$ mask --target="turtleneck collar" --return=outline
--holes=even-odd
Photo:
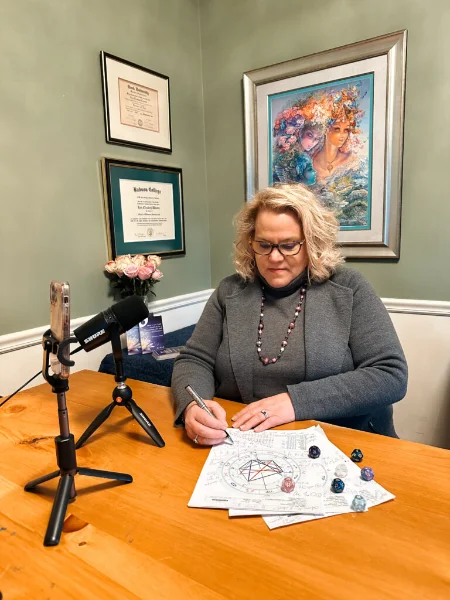
[[[278,298],[286,297],[300,289],[300,287],[306,285],[308,278],[308,268],[306,268],[299,275],[288,284],[286,286],[274,288],[257,272],[257,278],[259,281],[270,294],[275,297]]]

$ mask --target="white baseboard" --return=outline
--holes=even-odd
[[[401,438],[437,446],[450,448],[450,318],[450,302],[438,302],[415,300],[383,299],[384,303],[390,314],[406,355],[409,368],[409,384],[406,398],[394,406],[395,425]],[[41,368],[42,358],[41,338],[44,331],[50,326],[46,325],[38,328],[0,336],[0,394],[5,396],[11,393]],[[149,307],[151,312],[162,315],[164,332],[170,332],[197,322],[213,289],[151,302]],[[73,372],[83,369],[97,370],[103,357],[111,351],[107,344],[89,353],[81,352],[75,356],[76,363]],[[90,316],[72,320],[72,330],[88,320]],[[27,387],[44,383],[41,375]]]

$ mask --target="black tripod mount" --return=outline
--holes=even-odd
[[[111,327],[111,341],[115,366],[115,380],[117,384],[112,394],[113,400],[110,404],[105,407],[88,427],[76,443],[76,449],[80,448],[111,414],[113,410],[116,406],[123,406],[127,409],[142,428],[152,439],[158,447],[164,447],[165,443],[162,437],[152,422],[143,410],[134,402],[131,388],[125,384],[126,378],[124,374],[122,349],[120,339],[120,334],[118,328],[113,325]]]
[[[54,546],[59,544],[68,504],[76,499],[75,481],[75,475],[77,474],[129,483],[133,481],[132,476],[128,474],[80,467],[77,465],[76,454],[76,448],[73,434],[70,433],[69,427],[68,412],[66,404],[66,393],[69,389],[68,380],[49,373],[49,358],[51,353],[56,355],[59,343],[53,336],[50,329],[43,336],[44,357],[42,373],[47,382],[51,384],[53,392],[57,394],[60,435],[55,437],[55,441],[58,470],[28,482],[25,486],[25,491],[32,491],[39,485],[60,476],[60,477],[44,541],[44,546]]]

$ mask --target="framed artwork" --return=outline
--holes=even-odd
[[[310,188],[324,205],[334,210],[340,224],[338,241],[345,256],[355,258],[398,259],[400,250],[400,234],[404,107],[407,31],[395,33],[248,72],[243,76],[245,121],[247,200],[260,188],[277,183],[302,183]]]
[[[109,260],[114,260],[117,256],[127,254],[157,254],[163,256],[185,255],[185,247],[182,178],[182,169],[165,167],[106,158],[102,158],[102,170]]]
[[[169,77],[140,66],[102,51],[100,54],[102,79],[106,142],[110,143],[135,147],[168,153],[172,152],[170,114]]]

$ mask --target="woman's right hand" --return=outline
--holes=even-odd
[[[211,416],[194,402],[190,403],[185,409],[184,414],[185,429],[190,439],[199,444],[204,445],[215,445],[222,442],[226,437],[225,430],[228,426],[226,419],[226,412],[218,403],[212,400],[205,400],[205,403],[215,416],[216,418]]]

